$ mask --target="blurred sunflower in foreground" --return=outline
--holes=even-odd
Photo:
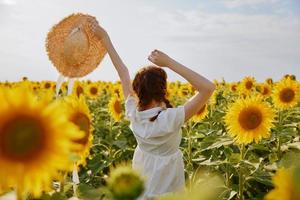
[[[138,172],[135,171],[128,165],[123,164],[111,170],[110,176],[107,182],[108,182],[108,187],[111,192],[113,199],[118,200],[132,200],[136,199],[140,196],[141,196],[144,191],[145,188],[143,179]]]
[[[279,108],[280,109],[287,109],[296,106],[300,101],[300,90],[299,83],[289,78],[284,78],[286,79],[283,79],[275,85],[273,95],[272,95],[275,107]]]
[[[35,197],[39,197],[43,191],[51,191],[52,180],[58,178],[60,170],[68,170],[72,167],[70,159],[71,150],[76,148],[76,144],[71,141],[82,135],[73,124],[68,121],[67,117],[57,103],[49,103],[49,99],[38,99],[26,88],[20,88],[1,91],[0,100],[0,158],[0,187],[12,187],[16,189],[19,199],[25,199],[26,195],[31,194]]]
[[[270,136],[270,130],[273,126],[274,117],[275,115],[273,110],[267,103],[262,101],[261,98],[253,96],[255,97],[249,97],[245,99],[239,99],[230,106],[229,107],[226,115],[225,116],[225,122],[227,126],[230,135],[235,138],[237,143],[242,144],[247,144],[253,142],[251,141],[259,142],[262,138],[266,138]]]
[[[279,169],[273,177],[272,180],[274,185],[274,189],[267,194],[264,199],[267,200],[300,200],[300,173],[299,168],[297,169],[287,169],[281,168],[283,169]]]
[[[222,199],[220,198],[219,198],[224,190],[224,180],[222,180],[221,176],[212,173],[206,172],[201,172],[196,174],[195,178],[195,182],[184,190],[173,194],[167,194],[160,197],[156,198],[156,200],[213,200]]]

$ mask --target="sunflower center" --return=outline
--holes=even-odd
[[[182,95],[184,96],[188,95],[188,89],[184,88],[182,90]]]
[[[262,94],[265,95],[269,94],[269,90],[266,86],[265,88],[264,86]]]
[[[273,83],[273,80],[271,79],[267,79],[267,83],[270,85],[274,84]]]
[[[117,100],[114,102],[113,108],[114,107],[115,112],[119,114],[120,112],[121,114],[122,110],[120,102]]]
[[[294,97],[295,97],[295,93],[294,90],[293,90],[289,88],[286,88],[281,91],[279,97],[280,95],[280,100],[285,103],[289,103],[289,102],[293,101]]]
[[[118,88],[116,88],[115,90],[114,88],[114,93],[118,95],[119,98],[120,96],[120,92]]]
[[[45,85],[45,89],[47,89],[51,87],[51,84],[47,82]]]
[[[38,155],[42,152],[42,148],[44,147],[45,143],[45,132],[42,125],[40,121],[32,117],[26,116],[17,116],[6,123],[0,130],[1,135],[0,146],[0,154],[3,154],[3,156],[10,160],[22,162],[34,159]]]
[[[99,90],[95,87],[91,87],[90,89],[90,93],[93,95],[96,95],[98,91]]]
[[[90,132],[90,121],[88,117],[85,114],[81,113],[77,113],[72,117],[71,121],[79,127],[81,131],[84,131],[85,135],[80,139],[74,140],[76,143],[84,145],[88,143],[89,136]]]
[[[235,85],[234,85],[231,87],[232,91],[236,91],[237,90],[237,86]]]
[[[254,107],[251,107],[243,109],[239,115],[238,119],[239,123],[242,127],[243,129],[248,130],[252,130],[257,128],[262,122],[262,114],[260,110],[258,108]]]
[[[245,88],[249,90],[252,89],[253,85],[253,82],[251,81],[247,81],[245,85],[247,87]]]
[[[82,94],[83,94],[83,90],[84,91],[82,87],[80,86],[79,85],[76,89],[76,93],[78,97]]]

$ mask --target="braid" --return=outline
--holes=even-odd
[[[170,102],[167,98],[164,97],[164,100],[163,100],[165,103],[167,107],[168,108],[173,108],[172,104]]]
[[[164,97],[163,102],[165,103],[167,108],[173,108],[173,107],[168,99]],[[161,112],[160,110],[157,115],[151,118],[150,119],[151,122],[155,121],[158,117]]]

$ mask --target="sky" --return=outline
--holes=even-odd
[[[138,69],[151,63],[146,59],[153,49],[160,49],[176,60],[211,80],[223,78],[228,81],[239,81],[245,76],[254,76],[258,81],[262,81],[269,77],[279,80],[284,74],[294,74],[300,78],[300,0],[125,0],[0,0],[0,81],[17,81],[25,76],[32,80],[56,80],[59,74],[49,60],[45,50],[45,39],[51,27],[65,17],[73,13],[82,12],[95,16],[103,27],[107,30],[118,52],[129,69],[132,79]],[[83,79],[114,81],[118,80],[117,74],[108,56],[106,56],[97,69]],[[184,81],[182,77],[167,69],[168,76],[171,81],[177,80]]]

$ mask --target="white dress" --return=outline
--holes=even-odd
[[[138,144],[135,150],[132,164],[134,169],[140,171],[146,180],[146,188],[144,194],[140,199],[143,200],[152,197],[156,197],[163,194],[174,192],[183,189],[185,184],[184,173],[184,165],[182,152],[178,149],[182,138],[181,132],[181,128],[184,123],[185,115],[184,107],[180,106],[176,108],[170,108],[164,109],[160,107],[156,107],[143,111],[137,111],[137,99],[129,95],[125,102],[125,115],[130,121],[130,127],[133,132]],[[156,120],[152,122],[148,120],[157,115],[160,110],[161,112]]]

